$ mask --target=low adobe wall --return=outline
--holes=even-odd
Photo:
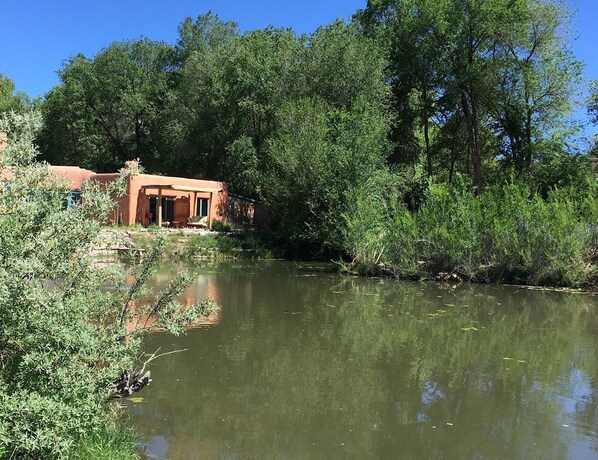
[[[247,227],[264,229],[268,227],[268,215],[266,206],[252,199],[247,198],[232,194],[228,194],[227,200],[223,204],[223,208],[218,212],[223,216],[223,220],[239,227]]]

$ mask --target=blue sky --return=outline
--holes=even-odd
[[[80,52],[90,57],[112,42],[142,37],[173,43],[177,40],[177,25],[187,16],[195,17],[210,10],[224,19],[237,21],[242,30],[252,30],[270,25],[293,28],[298,33],[310,33],[320,25],[327,24],[338,18],[347,18],[358,9],[365,7],[367,0],[304,0],[300,1],[262,0],[56,0],[6,0],[3,5],[0,32],[0,72],[14,81],[17,89],[25,92],[32,97],[43,95],[59,82],[55,72],[60,69],[63,60]],[[598,0],[563,0],[578,12],[574,24],[577,38],[573,43],[573,49],[577,57],[586,63],[585,78],[598,79]]]
[[[189,16],[194,18],[211,10],[222,19],[236,21],[244,31],[266,27],[270,24],[279,27],[291,27],[298,33],[310,33],[320,25],[327,24],[338,18],[348,18],[358,9],[365,6],[367,0],[313,0],[291,1],[262,0],[55,0],[6,0],[1,8],[0,45],[0,73],[11,78],[15,83],[17,90],[21,90],[33,97],[42,95],[59,82],[56,72],[61,66],[63,60],[78,53],[91,57],[112,42],[142,37],[174,43],[177,39],[177,28],[184,18]]]

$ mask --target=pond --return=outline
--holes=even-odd
[[[159,358],[152,367],[153,383],[138,395],[144,399],[126,404],[130,422],[138,432],[140,446],[150,459],[309,459],[489,458],[506,459],[551,458],[598,459],[598,296],[534,290],[519,287],[422,283],[347,277],[330,272],[326,266],[281,262],[234,262],[203,267],[182,300],[188,302],[209,296],[223,307],[217,315],[179,338],[162,333],[151,334],[145,345],[147,351],[188,350]],[[152,282],[163,287],[180,267],[164,267]]]

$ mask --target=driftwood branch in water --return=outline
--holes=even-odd
[[[112,383],[114,390],[110,398],[122,398],[130,396],[139,391],[151,382],[151,372],[148,371],[140,377],[128,370],[126,370],[121,374],[120,378]]]
[[[143,364],[141,370],[135,371],[125,370],[118,379],[112,382],[113,392],[110,399],[114,399],[128,397],[138,392],[146,386],[152,381],[150,371],[145,371],[148,364],[158,358],[167,355],[184,351],[188,349],[175,350],[165,353],[157,354],[160,349],[159,347]]]

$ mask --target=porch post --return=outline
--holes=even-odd
[[[157,223],[160,228],[162,225],[162,187],[158,188],[158,193],[157,214]]]
[[[210,228],[211,230],[212,224],[212,214],[211,210],[213,205],[213,192],[210,192],[210,196],[208,204],[208,228]]]

